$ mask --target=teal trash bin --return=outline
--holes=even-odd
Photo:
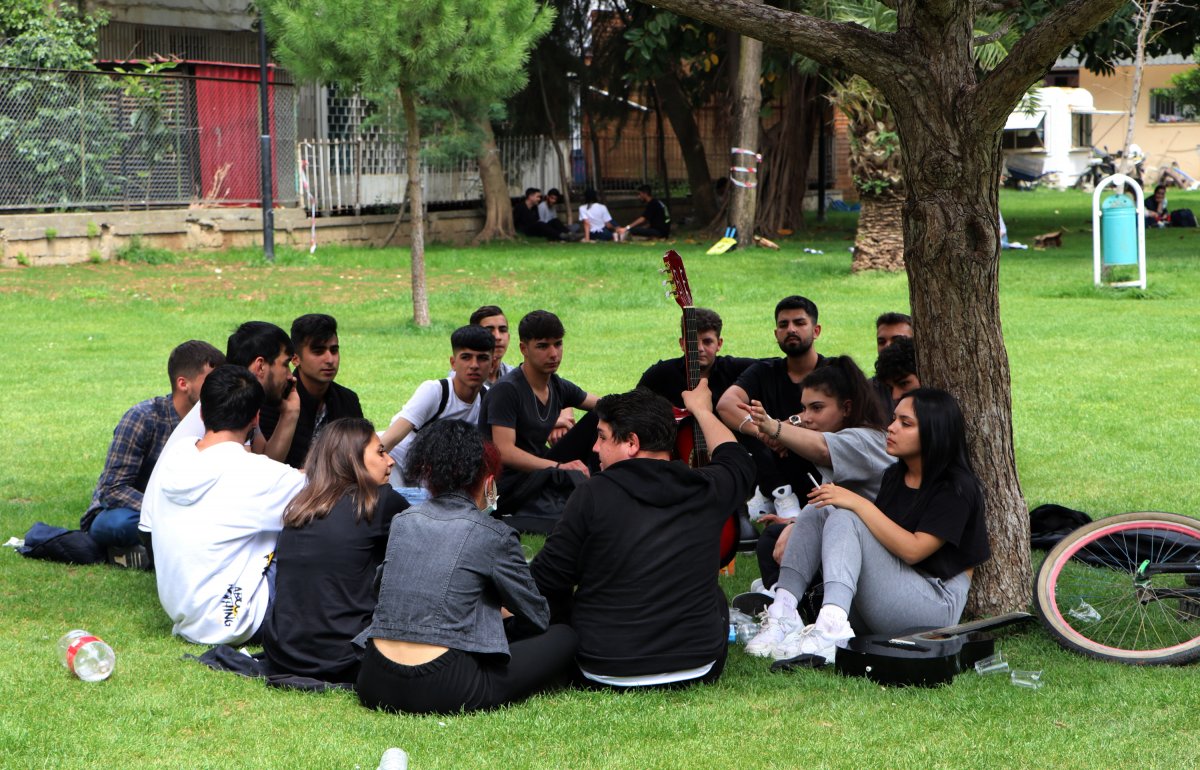
[[[1101,203],[1101,241],[1102,261],[1105,266],[1133,265],[1138,263],[1137,227],[1138,212],[1135,200],[1127,194],[1113,194]]]

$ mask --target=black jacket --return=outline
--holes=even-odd
[[[614,676],[636,676],[694,668],[724,657],[727,640],[727,604],[718,582],[720,533],[725,520],[749,497],[755,470],[748,453],[732,441],[715,448],[710,466],[693,470],[681,462],[636,458],[614,464],[574,491],[560,520],[530,567],[538,588],[551,604],[551,622],[569,622],[579,635],[578,665],[591,673]]]
[[[319,402],[303,387],[297,373],[295,383],[300,399],[300,411],[292,442],[285,460],[286,464],[296,468],[302,468],[311,444],[319,433],[316,424]],[[332,381],[325,395],[325,415],[321,427],[336,419],[347,417],[362,418],[363,414],[358,396],[354,391]],[[264,436],[269,440],[279,420],[279,406],[264,403],[260,411],[259,426]]]

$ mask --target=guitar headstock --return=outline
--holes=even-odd
[[[667,251],[663,257],[663,261],[666,266],[664,272],[669,273],[670,279],[664,283],[672,287],[667,296],[673,296],[681,308],[693,307],[693,300],[682,258],[674,249]]]

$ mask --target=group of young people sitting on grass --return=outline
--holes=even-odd
[[[509,340],[508,320],[497,306],[483,306],[453,336],[450,376],[425,382],[383,432],[363,418],[354,392],[333,382],[341,359],[335,320],[319,314],[297,318],[290,337],[272,323],[248,322],[231,334],[223,361],[206,360],[198,373],[172,380],[196,395],[169,435],[148,430],[136,541],[113,547],[145,551],[154,563],[160,601],[179,636],[202,645],[262,643],[267,673],[353,687],[368,707],[415,713],[447,713],[492,708],[562,684],[616,690],[683,687],[717,680],[726,665],[729,607],[718,581],[720,539],[730,519],[752,512],[772,523],[759,542],[764,591],[773,600],[747,653],[785,658],[810,655],[832,663],[836,646],[857,633],[884,633],[957,622],[974,568],[989,557],[980,486],[968,462],[964,418],[951,395],[916,385],[908,317],[885,313],[878,324],[880,359],[874,385],[848,356],[820,358],[811,347],[820,332],[815,304],[793,295],[777,305],[775,334],[783,359],[734,359],[717,355],[722,345],[720,317],[708,310],[679,344],[698,358],[701,380],[689,390],[682,358],[655,363],[634,390],[598,398],[560,376],[565,330],[554,313],[533,310],[519,324],[521,364],[503,364]],[[705,463],[679,462],[675,403],[708,449]],[[523,531],[549,532],[541,552],[529,560],[514,524]],[[818,615],[802,621],[798,601],[814,588],[824,588]],[[106,464],[94,502],[104,514]],[[799,408],[776,411],[791,398]]]

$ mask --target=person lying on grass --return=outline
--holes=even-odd
[[[371,624],[355,641],[366,648],[356,685],[362,704],[371,708],[416,713],[450,713],[488,709],[523,698],[561,677],[573,660],[576,634],[566,625],[550,626],[547,602],[536,589],[516,531],[490,516],[495,504],[495,478],[501,467],[496,447],[484,442],[476,426],[453,419],[439,420],[420,432],[406,459],[405,478],[420,482],[431,498],[400,513],[392,521],[377,603]],[[522,622],[533,635],[510,641],[507,631],[515,637]],[[502,606],[515,618],[506,630]]]
[[[886,470],[875,503],[841,486],[827,483],[813,489],[785,544],[774,603],[768,608],[769,623],[792,628],[769,653],[778,660],[811,653],[832,663],[836,646],[858,633],[895,633],[914,627],[941,627],[959,622],[975,567],[990,558],[981,485],[968,460],[964,421],[957,402],[945,391],[921,387],[901,396],[887,431],[886,451],[898,461]],[[801,627],[796,602],[819,568],[824,575],[824,601],[815,623]]]
[[[393,463],[368,420],[342,417],[326,425],[310,448],[305,462],[308,485],[286,506],[275,554],[276,592],[263,624],[263,644],[269,674],[289,674],[337,683],[353,683],[357,679],[361,651],[351,641],[369,625],[376,601],[373,586],[377,568],[382,564],[392,518],[409,506],[405,498],[393,490],[388,481]]]
[[[750,415],[761,435],[775,436],[783,447],[814,464],[825,482],[841,484],[872,501],[876,498],[884,470],[894,461],[885,451],[885,419],[876,394],[863,373],[849,356],[825,358],[823,366],[810,373],[801,383],[803,409],[795,422],[770,416],[757,400],[741,407]],[[763,590],[771,591],[780,576],[775,549],[782,532],[792,526],[792,520],[769,515],[759,518],[768,523],[756,545]],[[775,623],[748,644],[747,653],[766,655],[788,630]]]

